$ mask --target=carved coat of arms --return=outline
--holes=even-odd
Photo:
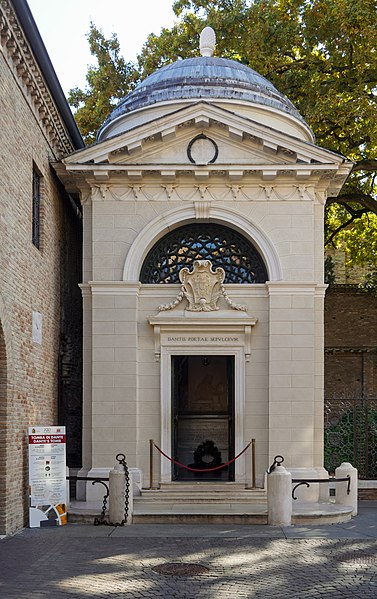
[[[222,284],[225,277],[225,273],[223,269],[219,267],[213,272],[211,261],[207,260],[195,260],[193,266],[193,270],[191,273],[188,268],[183,268],[179,273],[180,280],[183,286],[182,291],[188,302],[187,310],[192,311],[211,311],[218,310],[217,302],[222,292]]]
[[[246,311],[246,306],[235,304],[231,301],[226,292],[223,284],[225,277],[225,272],[223,268],[219,267],[213,270],[212,263],[208,260],[194,260],[192,272],[186,267],[182,268],[179,275],[182,286],[179,294],[175,301],[169,304],[159,306],[159,311],[170,310],[177,306],[185,297],[188,302],[187,310],[195,312],[206,312],[219,310],[217,303],[220,296],[223,296],[228,305],[235,310],[239,310]]]

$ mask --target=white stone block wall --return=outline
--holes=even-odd
[[[322,272],[322,234],[319,229],[323,207],[314,206],[312,195],[293,201],[267,201],[262,191],[260,200],[220,202],[214,213],[217,223],[223,210],[248,228],[255,227],[275,251],[275,257],[265,256],[266,262],[275,260],[282,279],[255,286],[231,286],[227,288],[229,295],[239,303],[248,304],[248,314],[259,320],[252,333],[252,350],[250,362],[245,365],[245,412],[243,436],[245,444],[252,438],[256,439],[258,479],[262,480],[264,471],[275,454],[283,454],[288,467],[313,468],[322,464],[323,377]],[[161,379],[160,364],[156,362],[154,332],[147,318],[156,314],[158,305],[175,300],[180,286],[140,285],[137,280],[123,281],[124,266],[129,252],[140,236],[159,215],[166,228],[155,237],[154,242],[174,225],[173,211],[180,207],[187,210],[191,203],[130,198],[128,189],[117,187],[102,193],[94,188],[92,212],[88,203],[84,217],[93,228],[92,240],[87,233],[88,248],[84,258],[93,301],[92,329],[87,325],[88,337],[92,335],[93,353],[91,366],[86,366],[87,379],[91,375],[92,397],[88,385],[85,391],[84,427],[88,428],[84,439],[88,464],[95,470],[110,467],[117,452],[125,452],[130,466],[141,468],[145,475],[149,469],[149,438],[161,442]],[[133,270],[136,277],[142,265],[141,261]],[[155,467],[159,468],[160,457],[155,455]],[[114,199],[111,194],[125,197],[122,201]],[[282,188],[281,195],[289,193]],[[93,445],[90,449],[90,431]]]

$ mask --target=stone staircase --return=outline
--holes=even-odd
[[[213,501],[221,503],[238,502],[244,503],[253,502],[267,502],[267,497],[266,490],[258,488],[256,489],[245,488],[245,485],[241,483],[199,482],[191,482],[189,483],[169,483],[163,484],[157,489],[143,489],[141,495],[135,498],[136,502],[153,501],[194,503],[194,504],[210,502]]]
[[[191,524],[260,525],[267,524],[267,494],[265,489],[245,489],[244,484],[219,482],[213,483],[195,482],[185,483],[174,483],[164,484],[158,489],[143,489],[140,496],[134,497],[133,524],[171,524],[184,525]],[[333,524],[347,521],[351,519],[352,507],[340,506],[330,503],[306,503],[297,501],[293,503],[292,525],[310,525]],[[88,523],[93,524],[94,517],[99,516],[102,502],[81,502],[73,501],[68,513],[68,522],[73,523]]]
[[[141,523],[232,523],[265,524],[267,520],[267,498],[265,489],[245,489],[244,484],[234,483],[197,483],[193,482],[187,483],[177,483],[163,484],[158,490],[143,489],[140,496],[134,498],[134,523]]]

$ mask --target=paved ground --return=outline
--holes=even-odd
[[[377,598],[377,502],[361,502],[360,515],[349,523],[318,528],[312,527],[222,526],[137,525],[119,528],[72,524],[58,529],[26,529],[0,542],[0,599],[139,599],[150,598],[215,599],[272,598],[308,599],[327,596],[331,599],[364,598]],[[197,564],[203,567],[204,573],[179,575],[175,566],[173,575],[156,572],[154,568],[171,563],[188,566]]]

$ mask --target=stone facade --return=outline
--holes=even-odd
[[[65,193],[50,164],[78,147],[72,140],[68,126],[60,114],[53,94],[49,88],[28,39],[28,29],[23,29],[22,21],[11,2],[2,0],[0,4],[0,28],[1,34],[0,57],[0,179],[1,183],[0,202],[1,213],[0,226],[0,517],[0,533],[11,532],[25,524],[27,505],[27,426],[56,424],[58,416],[58,391],[59,357],[62,310],[67,298],[62,281],[64,270],[64,253],[69,263],[75,252],[80,252],[80,245],[66,247],[68,237],[74,238],[80,226],[79,211]],[[40,242],[39,249],[32,241],[33,169],[40,177]],[[32,336],[33,315],[42,325],[40,338]],[[18,8],[27,9],[23,2],[17,2]]]
[[[352,166],[341,157],[315,146],[309,128],[300,120],[263,104],[221,100],[197,101],[192,86],[189,99],[165,100],[120,116],[106,124],[98,143],[65,159],[56,169],[63,182],[79,188],[83,207],[84,239],[83,297],[84,301],[84,361],[83,474],[104,475],[113,466],[115,453],[124,452],[131,467],[148,472],[149,439],[154,439],[169,456],[175,453],[172,377],[175,356],[228,356],[234,360],[234,454],[238,453],[251,438],[257,439],[257,484],[262,484],[265,470],[275,454],[284,454],[287,466],[297,474],[317,477],[323,474],[323,214],[326,195],[338,192]],[[236,311],[221,297],[218,311],[189,312],[186,300],[176,302],[180,285],[141,283],[141,272],[146,255],[169,232],[190,223],[221,225],[241,233],[260,253],[268,273],[265,283],[224,285],[232,302],[246,306],[246,312]],[[250,467],[244,456],[236,463],[234,481],[249,482]],[[168,462],[155,459],[160,482],[169,483],[174,475]],[[158,306],[171,304],[171,310],[158,310]]]

